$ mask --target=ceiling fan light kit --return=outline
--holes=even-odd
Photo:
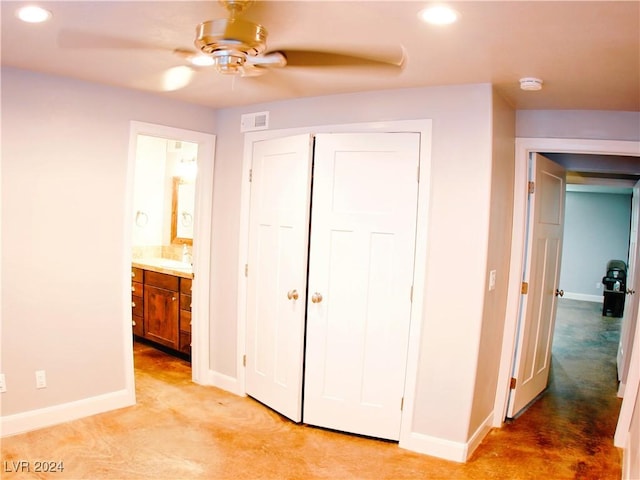
[[[21,20],[28,23],[40,23],[44,22],[48,20],[52,17],[52,13],[45,9],[38,6],[29,5],[21,8],[16,12],[16,16]]]

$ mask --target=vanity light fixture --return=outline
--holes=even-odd
[[[426,23],[433,25],[448,25],[456,22],[459,17],[458,12],[451,8],[445,5],[432,5],[420,11],[418,15],[420,19]]]
[[[31,5],[20,8],[16,13],[16,16],[21,20],[28,23],[40,23],[44,22],[48,20],[52,17],[52,13],[45,9],[34,5]]]

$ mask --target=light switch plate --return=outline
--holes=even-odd
[[[35,372],[36,382],[36,388],[39,389],[46,388],[47,384],[46,383],[46,374],[44,370],[39,370]]]
[[[489,291],[491,291],[495,290],[496,282],[496,270],[491,270],[489,273]]]

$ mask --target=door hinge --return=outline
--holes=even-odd
[[[249,172],[249,182],[252,182],[252,169],[250,169]]]
[[[247,359],[246,355],[247,354],[243,355],[243,367],[246,367],[246,363]]]
[[[528,193],[530,194],[534,194],[535,190],[535,182],[531,181],[529,181],[528,184]]]
[[[528,288],[529,286],[527,282],[522,282],[521,289],[521,293],[526,295],[527,293],[528,295]]]
[[[510,380],[510,389],[512,389],[512,390],[516,388],[517,381],[515,377],[514,379],[513,376]]]
[[[403,411],[404,403],[404,397],[402,397],[401,400],[400,410]]]
[[[244,272],[244,276],[247,277],[248,277],[248,264],[245,264]]]

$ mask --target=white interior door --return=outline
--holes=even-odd
[[[413,277],[419,158],[419,133],[384,133],[380,134],[336,134],[316,136],[310,251],[305,381],[304,422],[343,431],[390,439],[399,439],[402,399],[404,387]]]
[[[518,333],[518,340],[514,366],[515,388],[511,389],[507,416],[512,418],[546,388],[550,372],[552,344],[557,306],[557,299],[563,232],[566,173],[563,167],[536,153],[532,159],[532,176],[535,180],[534,193],[530,195],[529,233],[527,251],[528,292],[522,302],[522,313]]]
[[[262,141],[254,144],[252,165],[248,265],[247,270],[246,393],[296,422],[301,420],[302,377],[309,222],[309,210],[312,157],[312,139],[308,134],[286,138]]]
[[[625,389],[633,340],[637,323],[638,309],[638,300],[636,296],[633,296],[638,286],[638,275],[636,275],[638,240],[638,230],[640,219],[640,181],[633,188],[631,218],[629,255],[627,273],[627,293],[630,294],[626,299],[621,328],[620,340],[617,355],[617,362],[618,380],[620,381],[619,396],[623,396]]]

